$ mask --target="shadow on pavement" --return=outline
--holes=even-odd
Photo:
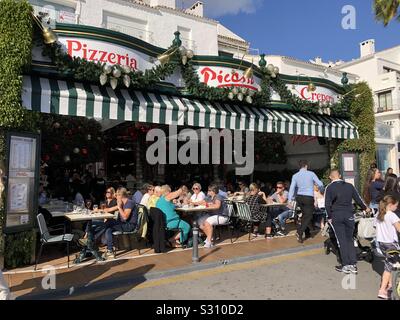
[[[114,299],[132,289],[137,285],[146,281],[145,274],[154,268],[155,264],[149,264],[133,269],[121,271],[121,267],[129,261],[120,260],[118,261],[92,265],[56,274],[56,285],[55,289],[44,289],[42,285],[42,280],[47,284],[51,282],[45,280],[46,274],[44,273],[39,277],[27,280],[20,284],[11,288],[12,292],[16,292],[33,288],[33,290],[28,293],[18,296],[15,300],[45,300],[68,299],[80,299],[91,300],[104,298],[109,299]],[[115,272],[103,278],[101,276],[115,268]]]

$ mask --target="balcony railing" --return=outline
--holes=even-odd
[[[118,23],[112,22],[104,22],[101,27],[111,30],[120,32],[142,40],[150,43],[154,43],[153,32],[150,32],[146,30]]]
[[[188,39],[184,38],[181,37],[182,45],[187,49],[189,49],[195,52],[195,54],[197,49],[196,45],[196,42],[193,40]]]

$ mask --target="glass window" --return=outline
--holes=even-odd
[[[387,91],[389,92],[386,92],[378,94],[379,105],[379,109],[380,109],[383,111],[391,110],[392,108],[392,95],[391,91]]]
[[[382,172],[386,172],[386,170],[390,167],[390,158],[391,146],[389,145],[378,144],[377,147],[377,163],[378,169]]]

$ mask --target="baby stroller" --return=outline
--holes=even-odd
[[[358,235],[358,225],[361,219],[366,216],[364,212],[356,212],[355,217],[355,227],[353,237],[358,261],[366,261],[372,263],[374,257],[373,246],[374,238],[363,238]],[[336,237],[333,225],[328,221],[324,230],[323,231],[323,235],[329,237],[324,242],[324,246],[325,254],[328,255],[332,252],[336,257],[339,264],[341,264],[340,252],[339,248],[339,244]]]

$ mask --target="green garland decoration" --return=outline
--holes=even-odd
[[[100,77],[104,72],[105,63],[88,61],[79,57],[72,57],[63,51],[61,44],[57,43],[58,42],[48,45],[43,44],[43,55],[49,57],[56,66],[61,75],[72,78],[78,81],[86,81],[94,83],[98,83]],[[161,65],[156,66],[149,70],[141,71],[130,70],[129,72],[125,72],[123,68],[117,64],[112,67],[119,70],[120,72],[129,76],[131,85],[137,89],[152,89],[157,84],[173,74],[177,66],[177,59],[171,59],[172,61],[163,66]],[[117,79],[119,87],[124,87],[123,77],[119,77]]]
[[[126,72],[121,66],[115,65],[113,68],[119,69],[122,74],[127,74],[130,79],[130,86],[137,89],[154,89],[155,85],[173,74],[179,67],[186,87],[181,91],[185,95],[190,95],[194,97],[211,101],[227,101],[229,92],[233,88],[214,88],[202,83],[194,67],[194,62],[190,59],[184,64],[180,53],[177,46],[179,43],[175,38],[174,43],[168,50],[171,54],[170,61],[164,65],[158,65],[149,70],[141,71],[134,71]],[[291,105],[295,111],[310,113],[329,113],[324,108],[315,103],[304,100],[295,95],[286,87],[286,83],[278,75],[272,79],[263,62],[259,69],[261,76],[261,90],[254,94],[252,105],[258,107],[271,106],[271,93],[272,89],[280,95],[281,101],[288,105]],[[50,45],[44,45],[43,54],[49,57],[57,67],[59,72],[64,75],[79,81],[86,81],[98,83],[100,77],[104,72],[105,63],[93,62],[77,57],[71,57],[64,51],[59,43],[55,43]],[[329,106],[330,112],[332,115],[347,117],[348,113],[346,101],[342,101]],[[123,77],[119,76],[117,86],[124,87]],[[246,103],[238,100],[234,98],[235,103],[246,104]]]

